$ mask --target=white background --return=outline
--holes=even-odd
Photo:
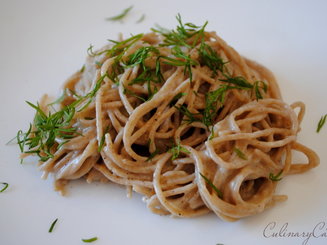
[[[187,0],[183,1],[169,0],[160,1],[140,0],[136,1],[89,0],[79,1],[58,0],[54,1],[34,0],[27,1],[0,0],[0,160],[0,182],[8,182],[11,186],[0,195],[0,245],[59,244],[79,245],[84,243],[80,239],[96,236],[100,239],[92,244],[134,244],[138,245],[157,244],[201,244],[214,245],[221,242],[226,245],[247,244],[302,244],[304,238],[265,238],[262,233],[267,224],[275,221],[279,227],[288,222],[288,231],[299,232],[311,232],[318,222],[327,222],[327,166],[327,149],[326,144],[327,124],[318,135],[315,130],[320,117],[327,113],[327,28],[327,1],[211,1],[207,0],[195,1]],[[315,149],[321,158],[321,166],[300,176],[288,176],[279,183],[277,194],[289,194],[289,200],[259,215],[232,223],[223,222],[213,214],[191,219],[182,219],[158,216],[149,212],[136,193],[131,200],[127,198],[125,189],[113,184],[87,184],[82,181],[72,182],[68,188],[69,194],[65,198],[52,190],[52,180],[42,181],[35,163],[30,161],[21,165],[18,159],[19,147],[4,145],[21,129],[26,130],[34,112],[24,101],[36,102],[45,92],[57,96],[60,86],[69,75],[82,67],[88,46],[92,43],[98,48],[105,44],[107,39],[115,39],[120,31],[126,36],[148,31],[155,23],[171,28],[176,26],[175,16],[179,12],[185,20],[199,25],[209,20],[208,30],[214,30],[240,53],[263,64],[274,72],[281,88],[285,101],[289,103],[300,100],[306,103],[307,111],[298,140]],[[135,6],[124,23],[107,22],[104,18],[116,15],[131,4]],[[327,237],[311,238],[307,244],[327,244]],[[55,218],[59,219],[53,233],[48,233],[49,226]],[[145,13],[147,18],[140,24],[134,23]],[[326,232],[327,224],[320,233]]]

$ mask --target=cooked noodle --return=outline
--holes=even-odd
[[[159,33],[149,33],[134,41],[128,48],[124,50],[120,59],[119,84],[109,76],[115,68],[115,55],[109,55],[106,51],[112,49],[113,45],[106,46],[94,55],[88,57],[84,69],[74,74],[63,86],[66,95],[59,105],[59,109],[71,104],[80,96],[86,96],[96,85],[99,79],[103,80],[95,96],[84,109],[77,111],[83,105],[78,105],[71,123],[80,134],[53,150],[53,157],[44,162],[39,163],[45,177],[50,173],[54,176],[56,189],[62,192],[67,181],[84,177],[89,182],[98,180],[109,181],[125,186],[142,195],[148,208],[156,214],[189,217],[201,215],[211,211],[224,220],[231,221],[259,213],[278,202],[286,200],[287,196],[274,194],[277,182],[269,176],[280,173],[282,177],[291,174],[302,173],[318,165],[319,159],[315,152],[296,141],[305,108],[303,103],[299,102],[289,105],[282,101],[280,91],[272,73],[262,66],[241,56],[213,32],[204,32],[205,43],[225,61],[224,67],[232,77],[241,77],[253,85],[257,80],[268,86],[265,94],[263,87],[258,88],[263,98],[256,97],[253,89],[230,88],[225,91],[223,102],[217,109],[212,127],[200,120],[206,107],[206,99],[209,92],[216,91],[227,83],[222,73],[213,74],[212,70],[202,63],[199,56],[199,41],[194,47],[182,49],[188,56],[199,63],[192,64],[190,72],[185,71],[185,67],[170,65],[164,59],[160,61],[163,83],[132,83],[142,72],[142,64],[131,66],[124,66],[123,61],[130,59],[131,55],[142,47],[155,46],[162,56],[173,57],[171,46],[161,46],[165,38]],[[294,151],[302,152],[308,158],[305,163],[294,163],[292,156]],[[158,55],[152,54],[145,59],[146,66],[155,69]],[[50,110],[45,99],[40,102],[40,107],[45,111]],[[193,121],[181,110],[182,106],[197,119]],[[221,192],[219,196],[202,174]],[[181,150],[174,156],[174,148]],[[62,142],[57,138],[57,145]]]

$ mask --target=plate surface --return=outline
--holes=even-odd
[[[240,244],[327,244],[327,161],[326,141],[327,137],[327,124],[318,135],[315,131],[320,117],[327,113],[327,76],[326,70],[327,60],[326,1],[214,1],[172,0],[158,1],[144,0],[134,1],[90,0],[53,1],[33,0],[29,1],[1,0],[0,5],[0,96],[3,100],[0,104],[1,117],[0,122],[0,182],[8,182],[11,186],[0,195],[0,245],[38,244],[56,245],[61,244],[78,245],[83,243],[81,239],[97,236],[96,245],[113,244],[186,244],[190,245],[201,244],[215,245],[219,243],[227,245]],[[279,183],[277,194],[288,194],[289,200],[261,214],[232,223],[223,222],[213,214],[191,219],[182,219],[159,216],[148,212],[139,195],[134,194],[131,200],[127,198],[125,189],[113,184],[87,184],[83,181],[75,181],[68,185],[68,197],[63,197],[53,191],[51,178],[45,181],[40,179],[41,174],[32,160],[19,165],[19,147],[4,145],[21,129],[26,130],[34,112],[26,105],[25,100],[35,102],[45,93],[56,96],[64,80],[83,65],[90,43],[99,48],[105,44],[107,39],[115,39],[121,31],[125,36],[147,31],[156,24],[173,29],[176,25],[175,16],[179,12],[185,21],[201,24],[209,20],[208,30],[214,30],[241,54],[264,65],[273,71],[280,85],[284,100],[289,103],[300,100],[306,104],[307,111],[298,140],[317,151],[321,159],[321,165],[312,171],[296,176],[289,176]],[[107,22],[105,18],[115,15],[131,5],[135,6],[123,23]],[[58,221],[52,233],[47,233],[51,224],[58,217]],[[143,13],[146,17],[142,23],[136,23]],[[286,232],[293,232],[294,237],[285,237]]]

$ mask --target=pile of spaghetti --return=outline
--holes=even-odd
[[[45,177],[50,173],[55,177],[55,189],[63,191],[67,181],[84,177],[88,182],[107,180],[125,186],[130,190],[142,194],[147,207],[154,213],[184,217],[198,216],[211,211],[224,220],[231,221],[259,213],[278,202],[286,200],[286,196],[273,195],[277,184],[285,175],[301,173],[319,165],[319,158],[313,151],[296,141],[304,111],[304,104],[300,102],[289,105],[282,101],[278,86],[271,72],[262,66],[241,56],[213,32],[205,32],[206,23],[202,26],[182,22],[178,14],[176,30],[152,29],[152,33],[136,35],[124,40],[113,41],[98,51],[93,51],[92,45],[88,50],[88,58],[82,69],[74,74],[64,85],[62,95],[54,102],[49,104],[46,96],[37,104],[28,103],[36,110],[35,118],[27,132],[18,131],[17,140],[24,157],[31,154],[40,157],[39,165]],[[291,156],[294,151],[303,152],[307,159],[306,163],[294,163]]]

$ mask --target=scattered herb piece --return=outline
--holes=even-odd
[[[160,34],[164,36],[165,37],[164,42],[162,46],[184,46],[189,48],[193,48],[196,45],[198,41],[202,39],[204,35],[204,30],[208,22],[207,22],[202,26],[197,26],[191,23],[187,23],[183,24],[180,14],[179,13],[176,17],[177,20],[179,25],[176,28],[176,30],[172,30],[170,31],[164,28],[160,27],[156,29],[152,28],[151,30]],[[193,38],[195,40],[190,40]]]
[[[84,64],[80,70],[80,73],[83,73],[85,70],[85,66]]]
[[[0,190],[0,193],[3,192],[8,188],[9,184],[5,182],[1,182],[0,185],[1,183],[4,187]]]
[[[52,223],[50,227],[48,232],[51,233],[53,231],[54,227],[58,220],[58,218],[56,218]]]
[[[318,123],[316,132],[319,133],[321,129],[324,125],[326,121],[327,117],[327,114],[323,115],[325,116],[322,116]]]
[[[234,152],[236,153],[238,157],[244,160],[248,160],[247,156],[239,149],[238,148],[234,148]]]
[[[269,174],[269,179],[273,181],[279,181],[283,178],[281,176],[283,172],[283,170],[279,170],[281,171],[276,175],[275,175],[272,173]]]
[[[111,17],[105,19],[107,20],[110,21],[118,21],[124,19],[131,10],[132,10],[133,6],[131,6],[123,10],[121,14]]]
[[[256,97],[257,100],[262,99],[263,99],[263,97],[260,91],[261,88],[266,94],[267,90],[267,84],[262,81],[256,81],[253,86],[254,88],[255,93]]]
[[[183,92],[176,94],[170,102],[169,105],[172,106],[182,97],[186,95],[186,93],[181,93]]]
[[[213,76],[216,75],[217,75],[217,70],[221,72],[223,72],[224,66],[227,62],[224,62],[222,58],[220,57],[216,51],[212,49],[212,47],[207,44],[203,41],[202,41],[199,49],[198,49],[200,57],[200,64],[209,67],[213,72]]]
[[[155,151],[151,153],[149,157],[148,157],[146,161],[151,161],[158,153],[159,155],[159,151],[157,148]]]
[[[190,112],[188,108],[184,105],[179,105],[181,106],[174,106],[177,110],[183,114],[186,118],[183,118],[183,121],[187,122],[189,124],[193,122],[200,121],[201,121],[201,119],[195,116],[200,115],[200,113],[194,113]]]
[[[175,46],[172,50],[172,54],[178,59],[175,59],[170,57],[162,56],[161,58],[165,60],[164,63],[169,65],[176,66],[184,66],[184,74],[188,73],[190,81],[192,82],[192,78],[193,78],[191,67],[195,65],[198,65],[198,61],[191,59],[190,55],[186,55],[179,46]]]
[[[168,152],[172,153],[172,160],[174,160],[179,157],[180,153],[183,152],[188,154],[190,153],[186,148],[181,146],[180,142],[179,141],[177,145],[174,144],[168,151]]]
[[[95,241],[99,239],[97,237],[93,237],[93,238],[86,239],[82,239],[82,241],[86,243],[90,243]]]
[[[59,149],[63,144],[68,142],[71,139],[81,134],[77,132],[77,128],[70,125],[71,124],[76,111],[76,107],[81,105],[82,107],[77,111],[81,111],[89,105],[95,96],[100,87],[103,80],[106,75],[99,78],[93,90],[84,96],[79,98],[72,103],[53,113],[49,112],[47,116],[38,104],[33,104],[27,101],[25,102],[34,109],[35,109],[36,113],[34,117],[34,122],[24,134],[22,130],[18,131],[16,136],[18,144],[22,153],[36,154],[42,162],[46,161],[51,158],[53,158],[53,151]],[[63,140],[61,144],[57,144],[57,139]]]
[[[145,100],[144,98],[139,96],[132,91],[124,87],[123,92],[125,94],[127,94],[137,98],[144,102],[146,102],[146,98]]]
[[[222,199],[223,198],[223,194],[210,180],[205,176],[201,173],[200,172],[201,177],[205,180],[208,185],[212,187],[212,188],[216,193],[218,196],[218,197]]]
[[[140,48],[134,53],[129,56],[129,60],[124,64],[128,67],[131,67],[141,64],[144,71],[146,70],[145,61],[145,60],[149,55],[151,52],[158,55],[160,54],[158,49],[152,46],[145,46],[147,47],[142,47]]]
[[[98,152],[102,152],[101,151],[104,145],[105,140],[105,136],[109,131],[110,127],[109,126],[109,124],[104,131],[99,144],[98,148]]]
[[[140,22],[144,21],[145,17],[145,14],[144,14],[135,22],[138,23],[142,23]]]
[[[202,113],[203,116],[202,121],[208,128],[213,125],[218,112],[218,110],[224,103],[227,90],[234,88],[236,88],[228,85],[222,85],[216,90],[206,93],[205,98],[205,108],[203,112]]]
[[[243,77],[242,76],[230,77],[226,75],[225,74],[226,78],[224,79],[220,79],[220,81],[223,81],[228,83],[233,84],[244,89],[249,88],[249,89],[253,88],[253,85],[250,83]]]

